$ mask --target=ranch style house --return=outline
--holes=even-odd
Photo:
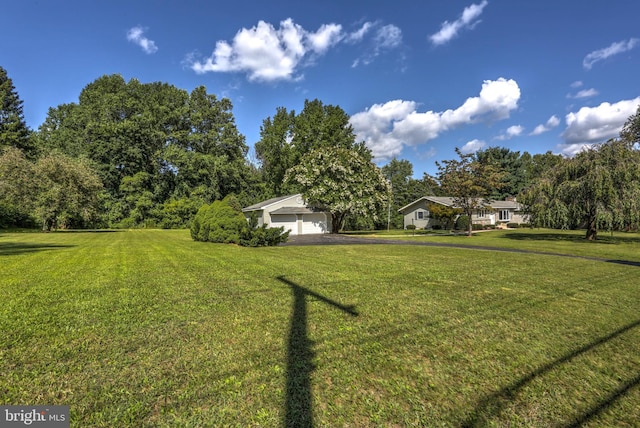
[[[522,210],[522,205],[516,202],[515,198],[511,199],[505,200],[493,200],[479,209],[474,211],[470,220],[472,224],[479,224],[485,226],[505,227],[509,223],[523,224],[528,222],[527,216]],[[426,196],[418,199],[403,207],[398,210],[404,217],[404,228],[410,225],[414,225],[418,229],[430,229],[436,226],[444,226],[437,220],[430,217],[429,204],[438,204],[448,207],[457,208],[452,197],[446,197]]]

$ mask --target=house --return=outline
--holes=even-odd
[[[470,221],[474,224],[480,224],[488,226],[506,227],[506,224],[511,223],[523,224],[527,222],[527,216],[522,210],[522,206],[513,199],[509,199],[502,201],[492,200],[482,208],[474,211]],[[452,197],[447,197],[425,196],[399,209],[398,212],[402,213],[404,217],[404,228],[410,225],[414,225],[419,229],[430,229],[436,226],[442,226],[439,221],[431,217],[428,208],[430,204],[436,204],[443,205],[448,207],[457,208]]]
[[[285,231],[289,230],[291,235],[316,234],[330,233],[332,229],[331,226],[331,214],[320,210],[306,204],[301,194],[295,194],[274,198],[247,207],[241,210],[247,219],[251,218],[252,214],[256,214],[258,221],[258,226],[266,224],[270,227],[284,227]]]

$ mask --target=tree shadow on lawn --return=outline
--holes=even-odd
[[[476,407],[472,416],[461,424],[462,427],[486,426],[490,419],[500,414],[505,406],[511,401],[515,399],[517,394],[531,382],[539,376],[543,376],[552,370],[591,350],[612,340],[631,330],[640,326],[640,319],[619,328],[608,335],[595,340],[588,344],[542,366],[509,385],[483,399]],[[583,413],[575,417],[573,422],[566,427],[578,427],[589,421],[605,410],[622,397],[631,389],[640,385],[640,374],[636,376],[626,382],[604,399]]]
[[[4,256],[17,255],[27,253],[31,253],[35,252],[74,247],[74,245],[46,244],[39,244],[35,243],[31,244],[23,243],[0,243],[0,256]]]
[[[640,244],[640,235],[636,233],[630,233],[631,236],[622,236],[619,234],[612,236],[606,232],[599,231],[597,240],[593,241],[586,240],[585,235],[586,231],[574,230],[573,231],[537,233],[517,232],[508,232],[501,236],[502,238],[515,240],[528,241],[560,241],[593,244],[593,243],[608,244],[612,244],[631,243]]]
[[[311,374],[315,368],[313,361],[315,354],[313,350],[313,342],[309,339],[307,329],[307,295],[353,316],[359,316],[353,305],[346,306],[301,286],[280,275],[277,279],[291,288],[294,297],[288,342],[287,359],[287,378],[285,412],[283,424],[286,427],[313,427],[313,417],[311,379]]]

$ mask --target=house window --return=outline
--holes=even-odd
[[[479,211],[478,209],[477,216],[479,218],[485,218],[486,216],[486,210],[484,209],[480,209]]]
[[[502,221],[509,221],[510,219],[510,211],[508,210],[500,210],[499,213],[499,220]]]
[[[420,220],[424,219],[424,212],[422,211],[417,211],[416,214],[416,219]]]

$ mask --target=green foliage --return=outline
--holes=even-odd
[[[469,230],[472,228],[472,224],[470,224],[470,219],[468,215],[461,215],[456,219],[455,224],[455,226],[454,226],[456,230]]]
[[[475,159],[478,163],[491,165],[497,170],[503,172],[502,176],[497,187],[488,189],[490,198],[502,200],[509,196],[516,196],[529,184],[526,164],[527,156],[521,156],[519,152],[511,150],[507,148],[491,147],[475,153]]]
[[[390,213],[392,228],[402,228],[404,223],[404,216],[398,212],[399,209],[420,198],[427,195],[440,195],[441,193],[438,185],[432,177],[425,173],[422,179],[413,179],[413,166],[410,161],[393,158],[388,164],[384,165],[381,169],[382,175],[390,181],[392,194],[392,199]],[[377,228],[386,228],[387,214],[379,216],[380,220],[378,221]]]
[[[38,189],[35,201],[35,212],[41,222],[43,230],[49,230],[59,228],[79,228],[91,226],[98,221],[99,197],[103,184],[86,159],[75,159],[59,153],[52,153],[38,160],[35,165],[35,175]]]
[[[367,217],[376,220],[378,215],[387,204],[390,191],[388,183],[379,169],[370,160],[363,156],[356,150],[341,148],[325,148],[312,151],[303,157],[300,164],[288,170],[285,178],[286,182],[296,184],[301,190],[306,201],[311,205],[329,211],[332,215],[332,223],[333,233],[341,230],[348,215]]]
[[[233,201],[226,198],[222,200],[215,201],[209,205],[202,206],[198,211],[193,221],[190,229],[192,238],[197,241],[201,241],[221,243],[239,243],[241,234],[243,230],[248,228],[247,222],[242,212],[233,206]]]
[[[198,87],[190,93],[171,85],[158,82],[144,84],[133,78],[127,82],[119,75],[99,77],[82,90],[78,103],[66,104],[50,109],[47,118],[39,129],[37,141],[42,154],[55,149],[73,157],[84,156],[92,161],[110,197],[107,219],[111,225],[129,225],[138,226],[162,223],[164,203],[172,200],[191,199],[210,203],[231,193],[243,193],[247,188],[252,173],[246,159],[248,148],[234,121],[231,102],[227,99],[218,100],[215,95],[207,94],[205,87]],[[168,223],[176,224],[174,218]]]
[[[284,178],[288,169],[300,164],[303,157],[313,150],[325,148],[340,148],[358,151],[361,155],[370,160],[372,156],[363,144],[355,143],[355,135],[349,121],[349,116],[338,106],[324,105],[320,100],[316,99],[312,101],[305,100],[304,108],[297,116],[294,111],[289,112],[283,107],[278,108],[275,115],[264,120],[261,129],[261,139],[255,144],[256,156],[260,162],[266,186],[270,193],[277,195],[300,192],[295,182],[287,182]]]
[[[162,207],[161,220],[159,226],[164,229],[190,228],[192,219],[194,218],[200,208],[203,204],[202,200],[196,199],[183,198],[179,199],[172,199],[164,203]]]
[[[5,69],[0,66],[0,149],[7,147],[12,147],[17,148],[23,151],[27,157],[33,159],[35,156],[35,151],[31,139],[31,132],[24,121],[23,103],[20,99],[11,79],[9,78]]]
[[[594,146],[580,153],[571,159],[566,159],[557,165],[540,180],[524,192],[522,200],[526,206],[532,222],[535,226],[569,229],[583,227],[587,229],[586,238],[590,240],[596,239],[598,229],[615,230],[635,230],[640,224],[640,152],[625,140],[611,140],[606,143]]]
[[[434,219],[439,221],[444,229],[450,229],[454,222],[457,216],[458,216],[462,213],[461,209],[434,203],[430,203],[426,206],[429,211],[429,216]]]
[[[467,217],[471,218],[474,211],[484,206],[489,202],[491,194],[495,189],[500,189],[505,175],[504,171],[491,162],[485,163],[477,161],[473,154],[463,154],[457,147],[455,152],[459,155],[459,160],[446,160],[441,163],[436,162],[438,169],[438,180],[444,192],[452,197],[456,206],[460,207]],[[471,223],[467,221],[467,233],[471,236]]]
[[[240,245],[248,247],[254,247],[275,246],[288,240],[290,231],[284,231],[284,227],[273,228],[275,227],[268,227],[265,223],[262,226],[248,227],[241,232]]]
[[[409,230],[416,230],[416,225],[412,224],[410,224],[406,226],[406,229]]]
[[[193,240],[221,243],[232,243],[250,247],[273,246],[286,241],[289,235],[288,230],[285,234],[283,227],[277,228],[270,228],[265,225],[257,227],[257,218],[253,215],[248,223],[237,200],[232,194],[221,201],[215,201],[211,204],[202,206],[198,211],[191,224],[190,231]]]

